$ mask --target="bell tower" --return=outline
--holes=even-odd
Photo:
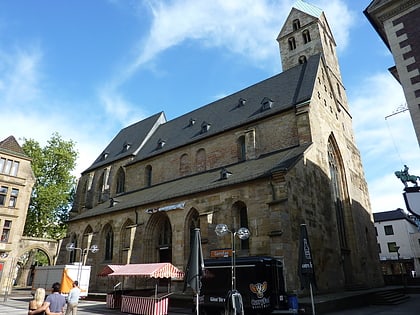
[[[326,65],[329,79],[336,98],[340,105],[348,111],[347,101],[336,52],[336,44],[332,33],[324,13],[321,9],[310,4],[302,0],[298,0],[293,7],[277,38],[279,45],[283,72],[291,68],[306,62],[308,58],[314,55],[321,54]]]

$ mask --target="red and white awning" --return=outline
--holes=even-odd
[[[100,276],[107,276],[112,273],[117,271],[126,265],[106,265],[102,271],[97,275]]]
[[[156,278],[172,278],[183,279],[184,273],[170,263],[151,263],[149,264],[129,264],[122,266],[113,272],[108,274],[108,276],[134,276]]]

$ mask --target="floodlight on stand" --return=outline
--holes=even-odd
[[[89,250],[93,253],[95,253],[99,251],[99,247],[96,245],[92,245]]]
[[[250,233],[249,229],[245,228],[246,227],[243,227],[239,228],[237,232],[236,231],[236,235],[240,238],[238,239],[244,240],[248,239],[250,237]]]
[[[69,251],[74,251],[75,247],[75,244],[73,243],[68,243],[66,246],[66,250]]]
[[[227,225],[225,224],[217,224],[215,229],[215,233],[220,237],[220,236],[224,236],[226,234],[230,232]]]

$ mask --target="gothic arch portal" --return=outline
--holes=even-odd
[[[143,241],[144,239],[145,248],[144,255],[145,263],[160,262],[172,262],[172,230],[171,223],[166,213],[160,212],[152,214],[146,226]]]
[[[192,245],[192,238],[193,232],[195,228],[200,228],[200,220],[198,211],[194,208],[191,208],[188,213],[185,220],[184,231],[184,258],[185,262],[187,262]]]

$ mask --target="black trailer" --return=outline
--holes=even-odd
[[[236,288],[242,296],[243,305],[245,310],[245,314],[269,314],[274,310],[284,310],[288,308],[283,275],[283,265],[280,260],[272,257],[262,256],[256,256],[252,257],[241,257],[235,259],[236,281]],[[232,287],[232,270],[231,257],[227,258],[208,259],[204,260],[205,270],[202,280],[202,286],[200,296],[200,306],[201,314],[211,315],[224,314],[225,302],[227,296]]]

